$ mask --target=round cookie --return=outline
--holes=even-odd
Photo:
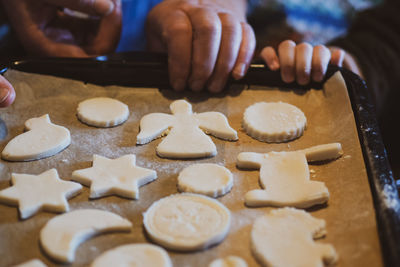
[[[150,266],[165,267],[172,267],[172,263],[166,251],[160,247],[150,244],[129,244],[114,248],[103,253],[92,262],[91,267],[98,267],[121,266],[127,266],[146,267]]]
[[[205,196],[187,193],[182,193],[169,196],[154,202],[144,214],[144,226],[147,233],[152,240],[162,246],[170,249],[182,251],[189,251],[200,250],[221,242],[226,236],[229,230],[230,224],[230,211],[222,204],[216,200]]]
[[[77,115],[80,121],[91,126],[100,127],[112,127],[121,124],[126,121],[129,115],[129,109],[127,105],[115,99],[104,97],[98,97],[85,100],[79,103],[77,110]]]
[[[237,256],[230,256],[223,258],[219,258],[211,262],[208,267],[246,267],[248,266],[246,262],[241,258]]]
[[[202,164],[195,164],[188,167],[181,171],[178,177],[178,189],[181,191],[201,194],[210,196],[211,197],[218,197],[223,195],[229,192],[233,185],[233,180],[232,173],[226,168],[222,166],[215,164],[207,163]]]
[[[305,129],[307,120],[303,112],[297,107],[287,103],[279,102],[272,102],[268,103],[264,102],[260,102],[252,105],[247,108],[244,113],[243,124],[244,129],[248,135],[262,142],[276,142],[276,143],[289,141],[297,138],[301,136]]]

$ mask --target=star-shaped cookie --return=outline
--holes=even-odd
[[[74,182],[64,181],[60,179],[56,169],[51,169],[38,175],[20,174],[13,173],[11,181],[13,186],[0,191],[0,202],[11,205],[19,206],[19,210],[21,219],[25,219],[30,217],[39,211],[42,210],[53,212],[65,212],[69,210],[67,199],[77,194],[83,187],[79,184]]]
[[[90,198],[97,198],[112,195],[116,195],[128,198],[137,199],[139,198],[139,187],[156,179],[157,177],[156,171],[136,166],[136,158],[134,154],[129,154],[116,159],[110,159],[97,155],[93,155],[93,167],[74,171],[72,174],[72,179],[90,187]]]

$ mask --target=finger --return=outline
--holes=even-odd
[[[197,91],[202,90],[213,71],[216,62],[221,40],[221,22],[217,14],[213,11],[197,8],[188,11],[193,31],[193,40],[192,63],[192,71],[189,79],[189,83],[192,90]]]
[[[48,38],[37,24],[37,22],[30,11],[32,7],[31,4],[37,4],[26,1],[8,1],[4,6],[11,21],[18,38],[28,53],[45,56],[86,57],[88,56],[80,47],[70,44],[65,44],[58,42],[52,41]],[[52,7],[48,10],[50,8],[42,5],[39,7],[45,10],[43,11],[52,11]]]
[[[312,79],[316,82],[321,82],[325,76],[328,65],[331,58],[331,54],[329,50],[326,46],[322,45],[318,45],[313,48],[312,62]]]
[[[302,43],[298,45],[297,45],[295,49],[296,79],[299,85],[305,85],[310,82],[311,68],[313,49],[313,48],[310,44],[306,43]]]
[[[115,7],[112,13],[108,15],[103,17],[100,22],[97,33],[88,43],[88,44],[85,48],[86,52],[91,55],[102,55],[114,52],[119,42],[122,26],[122,15],[121,0],[114,0]]]
[[[279,44],[278,50],[279,58],[279,62],[281,69],[281,76],[283,81],[287,83],[292,83],[295,79],[295,49],[296,45],[293,41],[289,40],[287,40]]]
[[[345,55],[345,51],[341,49],[333,48],[331,50],[332,57],[331,55],[331,64],[335,65],[339,67],[342,67],[343,62]]]
[[[279,69],[280,67],[279,63],[279,59],[274,48],[270,46],[266,46],[261,52],[261,57],[266,63],[270,70],[275,71]]]
[[[256,44],[254,32],[250,25],[244,22],[241,23],[242,29],[242,40],[239,51],[238,57],[234,67],[232,75],[234,79],[238,80],[244,76],[248,69],[250,65],[254,52]]]
[[[241,26],[237,19],[231,15],[226,13],[219,14],[222,27],[221,43],[217,60],[213,74],[209,80],[209,84],[208,88],[210,92],[214,92],[215,93],[221,91],[224,87],[237,59],[238,54],[242,37],[242,33]]]
[[[6,107],[10,105],[11,105],[15,98],[15,91],[11,84],[1,75],[0,76],[0,107]]]
[[[107,15],[113,12],[115,6],[113,1],[111,0],[44,0],[46,3],[51,4],[55,6],[68,8],[77,11],[92,15],[98,15],[102,16]]]
[[[162,31],[163,31],[162,35],[167,48],[168,56],[168,65],[170,82],[173,88],[178,91],[184,90],[190,73],[191,65],[192,41],[192,25],[186,13],[182,11],[176,11],[170,18],[166,19]]]

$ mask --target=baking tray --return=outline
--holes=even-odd
[[[344,69],[329,66],[327,78],[339,70],[344,78],[347,86],[356,123],[359,138],[373,198],[378,228],[384,261],[386,266],[400,266],[400,202],[383,143],[379,131],[374,111],[374,107],[370,102],[367,88],[363,80],[354,74]],[[79,80],[100,85],[109,85],[113,84],[120,85],[154,87],[169,87],[166,56],[162,54],[144,53],[130,53],[89,59],[71,59],[63,58],[41,59],[29,59],[3,63],[0,68],[2,73],[10,69],[33,73],[46,74]],[[245,78],[239,81],[229,81],[233,83],[272,86],[284,88],[296,88],[303,87],[296,84],[286,84],[281,81],[279,73],[270,71],[261,63],[254,63]],[[320,88],[323,84],[312,84],[304,88]]]

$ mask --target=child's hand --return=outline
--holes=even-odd
[[[345,54],[344,50],[332,48],[330,49],[323,45],[318,45],[314,47],[307,43],[303,43],[296,45],[296,43],[290,40],[281,42],[278,48],[278,55],[275,50],[275,49],[269,46],[264,48],[261,53],[261,56],[271,70],[276,70],[281,69],[281,76],[283,81],[287,83],[293,82],[296,80],[298,84],[305,85],[309,83],[311,77],[314,82],[321,82],[323,79],[327,69],[329,62],[334,65],[340,66],[341,68]]]
[[[13,87],[0,73],[0,108],[9,106],[14,101],[15,97],[15,92]]]

